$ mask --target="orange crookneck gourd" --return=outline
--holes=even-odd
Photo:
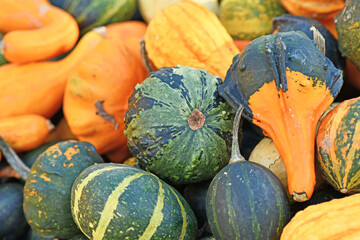
[[[303,32],[283,32],[264,36],[250,42],[241,53],[235,57],[233,62],[228,71],[223,85],[219,88],[220,94],[235,108],[242,104],[245,109],[242,116],[263,129],[265,135],[271,137],[284,162],[287,172],[289,192],[295,201],[306,201],[311,197],[315,184],[315,167],[314,163],[316,126],[321,116],[331,103],[339,92],[343,82],[342,71],[334,67],[333,63],[327,58],[323,54]]]
[[[48,3],[47,1],[41,0],[36,1],[32,0],[0,0],[0,5],[2,9],[9,10],[7,14],[0,10],[0,21],[4,21],[11,23],[9,27],[0,23],[0,28],[5,34],[0,44],[0,50],[9,62],[21,64],[37,61],[46,60],[59,56],[71,50],[75,45],[79,36],[79,29],[76,20],[67,12]],[[19,16],[27,16],[24,18],[19,18]]]
[[[80,140],[92,143],[100,154],[103,154],[124,146],[124,159],[116,158],[120,161],[124,160],[128,157],[127,140],[124,134],[124,118],[128,103],[128,99],[132,93],[136,84],[142,82],[145,78],[147,73],[144,68],[140,59],[129,48],[124,41],[117,39],[103,39],[99,45],[86,55],[86,56],[79,64],[69,79],[65,92],[63,108],[64,114],[72,132]]]
[[[178,65],[189,66],[195,68],[205,69],[210,73],[224,79],[227,70],[231,63],[234,56],[239,52],[231,37],[216,15],[203,5],[190,0],[182,0],[168,5],[155,15],[149,24],[144,38],[146,54],[153,68],[158,69],[165,66],[172,67]]]
[[[52,117],[61,107],[66,82],[70,73],[78,62],[82,59],[84,55],[97,45],[103,37],[100,33],[102,31],[98,29],[90,32],[83,36],[73,51],[63,59],[58,61],[45,61],[19,65],[13,63],[0,66],[0,117],[11,116],[25,114],[38,114],[48,118]]]

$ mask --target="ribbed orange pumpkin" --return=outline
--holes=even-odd
[[[239,52],[231,37],[215,14],[203,5],[189,0],[182,0],[169,5],[158,12],[149,24],[145,36],[145,47],[149,59],[156,69],[166,66],[184,65],[196,68],[206,69],[211,74],[224,78],[234,56]]]
[[[127,109],[128,99],[132,92],[136,84],[141,82],[146,76],[140,59],[136,57],[123,41],[111,39],[103,39],[93,51],[89,52],[85,58],[81,61],[67,83],[64,99],[63,111],[72,133],[81,141],[86,141],[92,143],[100,154],[106,153],[127,144],[127,140],[124,134],[124,117]],[[128,154],[124,154],[124,159],[128,157]]]

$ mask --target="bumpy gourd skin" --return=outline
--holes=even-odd
[[[338,41],[340,52],[356,66],[360,72],[360,47],[359,43],[360,39],[360,2],[357,0],[347,0],[344,7],[335,18],[335,22],[338,35]]]
[[[203,70],[182,66],[176,67],[165,67],[149,75],[142,84],[137,86],[129,100],[129,106],[125,118],[125,134],[128,139],[128,145],[132,154],[137,158],[141,166],[163,178],[175,184],[180,184],[203,181],[211,178],[223,167],[227,164],[230,158],[231,144],[231,133],[233,118],[233,110],[218,94],[218,88],[221,83],[220,78],[212,75]],[[188,122],[192,114],[204,117],[202,124],[197,130]]]
[[[322,114],[333,101],[339,92],[343,82],[341,70],[335,68],[332,62],[327,58],[323,54],[303,32],[283,32],[258,38],[253,41],[238,55],[234,59],[233,63],[229,69],[224,82],[219,89],[220,94],[236,109],[242,104],[245,110],[242,116],[262,128],[267,136],[271,137],[283,160],[287,171],[289,192],[296,201],[307,201],[312,195],[315,183],[315,170],[314,165],[316,125]]]

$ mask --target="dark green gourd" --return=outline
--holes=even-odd
[[[247,161],[242,157],[239,151],[238,138],[238,133],[240,120],[243,107],[240,106],[236,114],[234,123],[233,138],[232,156],[229,164],[220,171],[211,182],[207,195],[206,202],[206,211],[210,227],[216,240],[221,240],[237,239],[248,240],[279,239],[282,230],[290,219],[290,210],[287,196],[283,187],[280,181],[271,171],[259,164]]]
[[[76,179],[72,188],[71,205],[73,217],[78,226],[87,237],[94,240],[118,239],[161,240],[194,240],[196,236],[197,224],[196,218],[191,208],[179,192],[153,174],[124,164],[105,163],[91,166],[84,170]]]
[[[222,82],[220,78],[210,74],[205,70],[197,69],[185,66],[165,67],[151,73],[141,84],[137,85],[129,100],[128,109],[125,118],[125,134],[128,139],[128,144],[130,151],[137,159],[141,167],[154,173],[161,178],[173,184],[184,184],[209,180],[223,167],[229,162],[231,148],[231,133],[234,111],[231,107],[218,93],[218,88]]]
[[[89,143],[70,140],[57,143],[46,149],[35,161],[31,168],[29,176],[27,177],[24,189],[24,211],[27,221],[37,236],[45,238],[70,238],[81,233],[72,218],[70,201],[71,199],[71,191],[72,185],[76,177],[86,168],[94,164],[103,162],[102,158],[96,151],[95,147]]]

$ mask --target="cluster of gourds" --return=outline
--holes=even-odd
[[[358,164],[360,157],[360,2],[356,0],[127,0],[108,1],[91,0],[0,0],[0,223],[0,239],[175,239],[360,239],[360,168]]]

